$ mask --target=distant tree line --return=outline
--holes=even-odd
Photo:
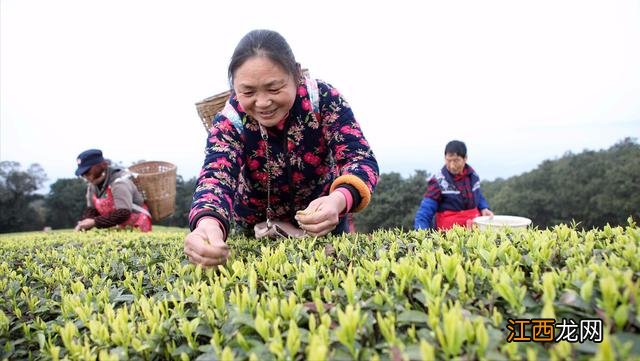
[[[616,225],[625,224],[629,215],[640,220],[640,146],[635,139],[627,138],[606,150],[596,151],[586,150],[578,154],[567,153],[558,159],[544,161],[534,170],[509,178],[482,182],[483,193],[489,202],[494,213],[524,216],[532,219],[534,225],[543,228],[563,223],[576,223],[583,228],[601,227],[607,224]],[[59,179],[51,185],[49,194],[41,195],[35,193],[46,180],[46,174],[38,164],[33,164],[26,170],[20,170],[20,163],[4,161],[0,163],[0,233],[36,230],[41,230],[46,226],[54,229],[73,228],[85,207],[86,184],[79,178]],[[353,216],[357,231],[366,233],[379,229],[412,229],[415,213],[423,197],[430,174],[423,170],[416,170],[412,176],[404,178],[398,173],[382,173],[372,201],[367,209]],[[187,227],[190,207],[196,179],[192,178],[186,181],[179,175],[176,182],[176,209],[174,215],[156,224],[168,226]]]
[[[3,161],[0,164],[0,232],[8,232],[40,229],[45,221],[45,214],[43,206],[44,196],[34,193],[43,185],[47,178],[45,173],[41,166],[37,164],[32,164],[27,170],[21,170],[19,162]]]
[[[534,226],[547,227],[563,223],[567,224],[573,222],[584,228],[602,227],[607,224],[614,225],[626,224],[627,217],[632,216],[636,220],[640,219],[640,146],[635,139],[627,138],[606,150],[594,151],[586,150],[578,154],[568,152],[558,159],[544,161],[535,170],[503,180],[481,183],[484,194],[497,214],[509,214],[525,216],[532,219]]]

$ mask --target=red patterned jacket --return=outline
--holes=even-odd
[[[273,127],[268,129],[269,163],[266,162],[266,143],[261,136],[259,124],[243,111],[233,91],[224,109],[213,119],[206,146],[205,159],[197,184],[189,218],[190,228],[195,229],[198,220],[204,216],[212,216],[221,221],[228,235],[230,221],[233,216],[240,226],[249,227],[266,220],[268,167],[271,171],[271,205],[273,212],[273,219],[294,222],[295,211],[306,208],[311,201],[332,191],[339,186],[350,190],[354,200],[351,212],[358,212],[366,207],[375,188],[379,175],[377,162],[348,104],[335,88],[325,82],[303,78],[298,86],[296,99],[282,130]]]

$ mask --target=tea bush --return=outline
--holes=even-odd
[[[640,360],[640,230],[630,218],[628,226],[579,231],[565,224],[549,229],[484,231],[456,228],[446,233],[386,231],[331,237],[263,241],[236,236],[228,240],[233,254],[226,265],[208,270],[188,264],[183,254],[184,229],[159,229],[149,234],[98,230],[82,233],[67,231],[0,235],[0,359],[94,359],[299,360],[349,360],[540,359]],[[540,342],[542,335],[532,342],[508,342],[526,321],[535,323],[542,319],[555,320],[554,337],[562,338],[561,332],[571,329],[591,338],[570,343],[571,335],[560,342]],[[601,342],[597,342],[581,328],[562,327],[588,319],[602,320]],[[516,337],[534,337],[536,330],[529,325]]]

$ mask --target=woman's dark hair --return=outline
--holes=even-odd
[[[461,141],[455,140],[453,140],[448,143],[447,144],[445,148],[444,154],[455,154],[463,158],[465,158],[467,154],[467,149],[465,143]]]
[[[282,67],[288,73],[294,76],[294,80],[297,84],[301,77],[300,65],[296,62],[295,57],[287,41],[277,32],[270,30],[252,30],[243,37],[237,45],[231,58],[228,70],[228,74],[230,85],[233,88],[233,77],[236,70],[250,58],[256,56],[264,56]]]

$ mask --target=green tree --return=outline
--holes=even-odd
[[[38,164],[31,164],[27,170],[21,170],[20,163],[11,161],[2,161],[0,164],[0,210],[0,233],[42,229],[43,225],[38,213],[32,205],[33,202],[43,197],[35,192],[42,187],[47,178],[43,168]]]
[[[545,161],[532,171],[506,180],[501,179],[491,182],[483,182],[483,191],[496,214],[509,214],[525,216],[532,219],[534,224],[540,227],[548,227],[562,223],[577,222],[584,228],[601,227],[608,223],[612,225],[625,224],[628,216],[640,217],[640,147],[634,139],[627,138],[606,150],[596,151],[586,150],[579,154],[567,153],[558,159]]]
[[[86,184],[81,178],[71,178],[67,179],[59,179],[51,185],[50,190],[45,201],[45,205],[47,210],[46,224],[53,228],[73,228],[79,220],[86,205]]]
[[[361,212],[354,215],[354,220],[357,231],[366,233],[379,229],[389,229],[400,228],[406,230],[413,229],[414,218],[423,196],[426,189],[428,175],[426,171],[422,170],[416,170],[414,174],[405,180],[398,172],[386,173],[381,175],[371,202],[369,206]]]

